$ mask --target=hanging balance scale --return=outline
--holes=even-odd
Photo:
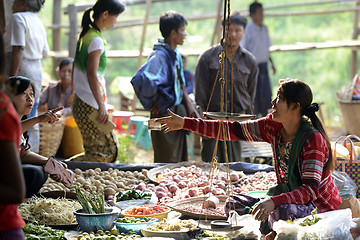
[[[206,112],[203,112],[204,117],[220,121],[218,132],[211,162],[209,178],[210,188],[212,188],[214,180],[219,170],[219,166],[217,152],[219,139],[228,139],[227,124],[223,121],[243,121],[252,119],[256,117],[255,115],[251,114],[233,113],[233,71],[231,71],[231,84],[226,84],[228,80],[226,72],[226,67],[236,67],[239,79],[242,85],[244,92],[247,92],[244,83],[241,78],[240,72],[236,64],[234,64],[235,60],[234,54],[232,54],[231,61],[230,60],[231,66],[225,66],[227,56],[226,51],[228,43],[232,49],[230,33],[231,35],[230,26],[230,0],[224,0],[224,19],[228,20],[223,22],[223,33],[221,41],[221,45],[223,46],[223,50],[219,57],[220,68],[217,73],[207,107]],[[220,84],[221,94],[220,112],[210,112],[208,111],[215,87],[216,83]],[[227,176],[226,180],[227,184],[226,197],[231,199],[234,194],[230,177],[230,169],[229,160],[227,152],[227,141],[224,141],[225,153],[225,157]],[[220,222],[212,222],[212,224],[216,230],[221,230],[224,226],[230,230],[234,230],[240,226],[237,226],[237,221],[230,223],[226,221]],[[230,108],[230,112],[227,111],[228,104],[227,103],[224,112],[224,105],[227,100],[226,85],[230,85],[231,89]],[[235,200],[230,205],[230,213],[231,217],[235,210]],[[204,198],[203,209],[206,205],[206,201],[214,197],[210,189],[210,195],[207,195],[208,199]],[[248,100],[251,112],[253,112],[250,96],[248,96]],[[207,215],[205,212],[205,222],[207,222]],[[200,225],[200,218],[199,223]]]

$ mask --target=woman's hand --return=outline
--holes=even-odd
[[[159,122],[162,124],[161,129],[165,129],[164,132],[166,133],[171,131],[178,130],[182,129],[184,125],[184,118],[178,115],[173,113],[171,110],[167,109],[167,111],[170,116],[156,119],[155,121]]]
[[[51,110],[48,111],[42,114],[41,114],[37,117],[40,124],[42,122],[54,123],[54,122],[59,120],[59,116],[56,114],[59,110],[60,111],[65,107],[61,107]]]
[[[264,221],[268,218],[271,213],[275,208],[275,205],[272,199],[267,199],[261,203],[252,211],[252,215],[255,215],[255,219],[260,221]]]
[[[60,175],[56,174],[50,174],[50,177],[54,180],[58,182],[60,182],[61,178]],[[58,161],[66,170],[68,168],[66,163]]]
[[[109,115],[107,110],[104,104],[103,105],[99,105],[99,114],[97,118],[97,120],[101,123],[105,124],[107,123],[109,119]]]

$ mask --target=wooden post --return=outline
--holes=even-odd
[[[5,30],[5,15],[4,4],[4,0],[0,0],[0,34],[4,34]]]
[[[352,79],[357,73],[358,60],[357,59],[357,49],[353,48],[351,55],[351,66],[350,75],[351,73],[350,79]],[[358,38],[359,32],[359,11],[357,11],[355,12],[354,21],[353,34],[352,39],[356,40]],[[356,3],[356,7],[359,7],[360,5],[360,1],[357,1]]]
[[[144,43],[146,36],[147,25],[148,23],[149,17],[149,13],[151,8],[152,0],[146,0],[146,12],[144,20],[144,24],[143,27],[141,40],[140,45],[138,60],[137,69],[139,69],[140,68],[142,64],[143,52],[144,47]],[[132,112],[134,112],[135,114],[136,108],[137,97],[135,93],[134,94],[133,101],[131,106]]]
[[[215,27],[212,38],[211,42],[211,46],[213,46],[215,43],[215,37],[217,40],[216,44],[217,42],[218,44],[220,37],[220,29],[222,14],[221,15],[222,10],[223,0],[217,0],[217,13],[216,18]]]
[[[69,33],[69,43],[68,41],[69,57],[75,58],[73,57],[75,57],[77,38],[78,31],[77,16],[77,9],[76,5],[72,4],[71,4],[69,5],[68,6],[68,11],[70,28]]]
[[[58,52],[56,51],[61,51],[61,5],[62,0],[54,0],[53,3],[53,18],[52,39],[53,51]],[[55,66],[57,66],[60,60],[54,57],[52,60],[53,62],[53,66]],[[53,70],[52,74],[55,75],[55,67],[53,69]]]

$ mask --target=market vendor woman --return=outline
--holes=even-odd
[[[263,234],[267,234],[266,239],[273,239],[277,234],[271,230],[273,222],[280,219],[285,220],[303,217],[310,214],[316,207],[319,212],[337,210],[341,202],[340,196],[331,176],[331,172],[334,167],[334,161],[331,150],[330,143],[322,125],[316,114],[319,108],[317,104],[312,102],[313,97],[310,87],[302,81],[291,79],[280,79],[276,97],[272,102],[272,112],[265,117],[254,121],[238,122],[224,121],[224,125],[227,130],[225,138],[230,141],[238,140],[267,142],[271,144],[273,151],[273,161],[278,185],[269,190],[270,198],[260,203],[252,212],[255,218],[262,221],[261,229]],[[170,116],[157,120],[163,124],[162,128],[167,132],[184,128],[194,131],[206,136],[216,138],[218,134],[220,121],[187,118],[183,118],[169,111]],[[222,131],[219,139],[224,140]]]

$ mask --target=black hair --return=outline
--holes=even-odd
[[[59,64],[59,69],[60,71],[63,67],[73,63],[73,59],[71,58],[64,58]]]
[[[30,86],[32,87],[34,95],[35,97],[35,91],[34,87],[31,83],[31,81],[30,79],[23,76],[12,76],[14,77],[9,77],[9,85],[11,89],[11,92],[16,96],[25,92],[28,88]],[[26,151],[27,150],[30,149],[30,144],[28,143],[29,139],[29,135],[28,135],[27,131],[23,133],[24,139],[25,137],[25,143],[21,146],[24,147]],[[27,118],[26,114],[25,116],[22,117],[21,120],[26,120]],[[17,108],[16,104],[13,102],[15,109]]]
[[[22,0],[22,2],[27,2],[27,6],[26,11],[36,12],[34,13],[36,13],[40,11],[43,6],[45,2],[45,0]]]
[[[230,14],[230,22],[231,24],[235,24],[241,26],[245,29],[247,24],[247,20],[246,17],[242,16],[239,11],[235,11]],[[224,19],[223,17],[222,22],[222,26],[224,26],[224,20],[225,22],[225,26],[227,23],[228,19]],[[226,28],[226,26],[224,27]]]
[[[318,130],[326,140],[329,151],[329,158],[326,164],[326,168],[332,171],[334,168],[334,160],[332,155],[331,146],[330,142],[322,123],[318,117],[317,117],[316,113],[319,109],[318,103],[312,103],[313,97],[312,91],[308,85],[300,80],[286,78],[288,79],[280,79],[278,86],[278,93],[286,102],[289,107],[291,103],[299,103],[300,107],[300,112],[302,116],[304,115],[308,117],[311,121],[314,128]]]
[[[187,21],[184,16],[179,13],[175,11],[169,10],[171,11],[164,12],[161,14],[160,19],[160,23],[159,25],[160,31],[164,39],[168,38],[169,37],[172,30],[174,30],[177,32],[180,27],[185,26],[187,25]]]
[[[82,38],[87,32],[90,28],[90,24],[93,28],[99,30],[98,26],[96,26],[95,22],[96,18],[97,20],[103,12],[108,11],[110,16],[111,15],[117,15],[122,13],[125,9],[125,5],[119,1],[117,0],[97,0],[97,1],[92,8],[88,8],[84,13],[82,18],[81,27],[82,25],[82,30],[79,38]],[[90,17],[90,12],[93,11],[93,13],[92,17],[94,20],[93,22]]]
[[[252,2],[254,3],[250,4],[249,9],[250,16],[251,16],[257,12],[255,11],[259,8],[263,8],[262,4],[257,2]]]
[[[10,84],[11,91],[13,94],[18,95],[24,92],[28,89],[28,88],[30,84],[34,91],[34,88],[32,84],[31,84],[31,80],[29,78],[22,76],[12,76],[14,77],[9,77],[9,86]]]

